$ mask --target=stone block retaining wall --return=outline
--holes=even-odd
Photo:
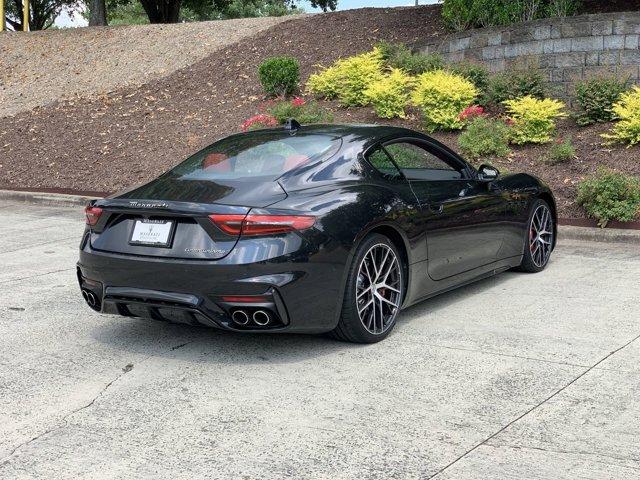
[[[452,34],[437,43],[427,42],[415,46],[416,50],[426,53],[439,52],[450,62],[468,61],[485,64],[493,73],[511,69],[540,69],[551,86],[551,95],[568,100],[574,95],[575,85],[578,81],[597,76],[616,76],[634,83],[640,83],[640,12],[626,12],[588,15],[574,17],[545,19],[509,26],[478,29]]]

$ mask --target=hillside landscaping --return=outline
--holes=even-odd
[[[408,47],[417,41],[441,36],[447,32],[438,7],[355,10],[293,19],[223,49],[164,78],[152,80],[141,87],[123,87],[102,96],[62,102],[3,118],[0,128],[0,188],[68,189],[77,191],[112,192],[152,178],[200,148],[225,135],[242,130],[277,126],[292,116],[302,123],[387,123],[425,131],[466,156],[473,164],[492,163],[505,173],[523,171],[537,175],[550,184],[557,198],[560,217],[578,218],[592,216],[603,226],[610,220],[635,220],[640,210],[640,162],[637,151],[640,140],[640,89],[619,78],[599,77],[580,83],[576,89],[574,109],[551,97],[541,75],[534,70],[514,71],[493,75],[477,63],[447,64],[437,55],[418,55]]]

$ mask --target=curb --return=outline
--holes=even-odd
[[[576,240],[609,243],[619,243],[636,244],[640,245],[640,230],[607,228],[607,229],[588,227],[561,225],[558,228],[558,237],[560,241],[569,240]],[[45,193],[5,190],[0,190],[0,200],[9,200],[18,202],[60,207],[70,207],[85,206],[88,202],[96,197],[77,195],[54,193]]]
[[[0,201],[3,200],[15,201],[25,203],[59,207],[69,207],[86,206],[88,202],[96,197],[55,193],[45,193],[21,191],[4,190],[0,190]]]
[[[606,228],[606,229],[590,227],[583,227],[560,225],[558,228],[558,237],[559,241],[570,240],[590,241],[595,242],[613,243],[640,244],[640,230]]]

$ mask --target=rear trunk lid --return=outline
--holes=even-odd
[[[220,259],[231,253],[240,236],[223,231],[210,220],[209,215],[216,214],[246,215],[252,208],[262,208],[286,198],[286,194],[277,182],[239,182],[185,181],[164,176],[155,181],[111,198],[95,201],[94,206],[103,209],[99,219],[91,231],[91,246],[94,250],[122,254],[180,259],[207,260]]]

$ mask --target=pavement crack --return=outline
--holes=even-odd
[[[170,350],[173,351],[177,350],[194,342],[192,341],[188,341],[190,342],[187,342],[171,347]]]
[[[429,476],[427,480],[431,479],[439,475],[480,447],[484,445],[514,424],[558,395],[599,365],[604,362],[612,356],[640,338],[639,334],[632,339],[616,349],[610,352],[565,385],[517,417],[483,440],[434,473],[433,475]]]
[[[60,422],[52,427],[26,441],[25,441],[14,447],[10,454],[1,459],[0,460],[0,464],[3,464],[7,462],[21,449],[27,446],[45,436],[61,429],[68,425],[67,419],[76,414],[93,406],[96,401],[116,382],[130,371],[132,370],[133,366],[132,364],[128,364],[115,378],[107,383],[89,402],[82,406],[71,411],[63,416]]]

